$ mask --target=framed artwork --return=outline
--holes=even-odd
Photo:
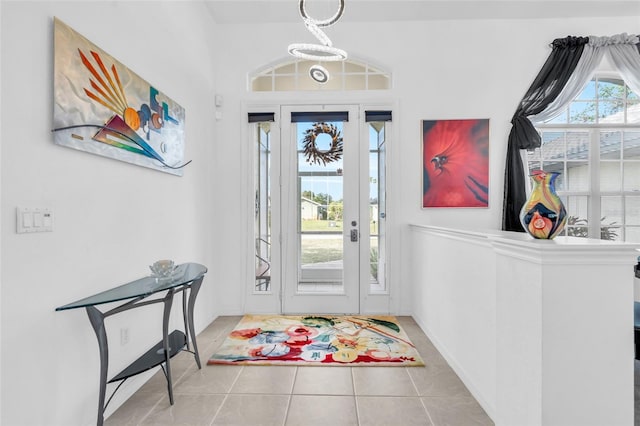
[[[181,176],[184,164],[184,138],[185,112],[182,107],[115,59],[58,19],[54,17],[54,86],[53,137],[56,144]]]
[[[422,120],[423,162],[423,197],[422,208],[441,207],[488,207],[489,133],[489,119],[456,119],[452,120]]]

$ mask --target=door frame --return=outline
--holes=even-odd
[[[242,169],[241,185],[243,192],[241,214],[246,225],[241,231],[241,236],[244,255],[241,264],[245,283],[242,287],[242,313],[267,314],[281,314],[283,293],[280,265],[282,261],[281,253],[277,250],[272,251],[271,290],[268,292],[254,292],[255,278],[251,272],[254,268],[254,253],[255,247],[252,210],[254,203],[253,176],[256,160],[253,154],[251,125],[247,123],[247,113],[274,112],[275,121],[272,127],[272,139],[279,142],[281,135],[281,108],[285,105],[298,107],[330,104],[336,106],[359,105],[360,138],[367,138],[368,126],[364,119],[364,112],[370,110],[388,110],[395,114],[398,109],[398,101],[369,101],[368,96],[348,102],[330,101],[335,96],[314,96],[302,103],[297,96],[283,96],[274,96],[281,100],[267,103],[257,100],[243,101],[240,125]],[[395,163],[394,142],[399,140],[397,123],[389,122],[386,132],[387,147],[386,176],[387,187],[386,208],[387,223],[385,280],[387,284],[385,292],[371,293],[367,285],[361,285],[359,299],[359,314],[402,314],[399,283],[402,278],[401,270],[394,267],[401,262],[400,249],[401,233],[395,212],[396,199],[400,193],[387,190],[393,187]],[[272,158],[272,186],[280,185],[280,159]],[[272,198],[272,215],[280,214],[280,201],[279,194]],[[281,238],[282,232],[279,221],[273,221],[272,226],[272,235],[277,239]]]
[[[364,183],[361,172],[362,153],[359,122],[360,118],[359,105],[282,105],[281,110],[281,172],[282,180],[279,187],[282,195],[280,217],[283,235],[281,249],[282,263],[282,312],[286,314],[311,313],[342,314],[357,314],[360,310],[360,289],[363,279],[363,271],[368,265],[363,263],[360,234],[363,216],[362,197]],[[302,292],[299,286],[299,258],[300,254],[299,225],[299,216],[298,137],[297,125],[289,120],[293,112],[337,112],[348,111],[348,120],[343,122],[344,153],[343,158],[343,199],[346,203],[343,223],[342,244],[344,249],[341,281],[343,291],[322,293]],[[357,242],[352,242],[348,236],[351,229],[355,229],[359,237]],[[349,225],[353,221],[358,223],[354,226]]]

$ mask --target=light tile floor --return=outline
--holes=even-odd
[[[307,367],[285,366],[207,366],[206,361],[242,317],[219,317],[197,337],[203,368],[197,369],[192,354],[184,352],[173,358],[171,364],[174,381],[174,406],[169,405],[164,375],[160,370],[139,390],[104,422],[106,426],[134,425],[163,425],[312,426],[317,425],[346,426],[388,425],[393,426],[428,425],[442,426],[493,425],[491,420],[411,317],[397,317],[425,361],[426,367]]]

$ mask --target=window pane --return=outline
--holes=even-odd
[[[528,163],[529,162],[535,162],[539,163],[539,161],[541,157],[541,153],[539,148],[538,148],[531,150],[527,150],[526,155]],[[535,167],[539,168],[539,164]]]
[[[640,227],[629,227],[631,228],[626,228],[625,233],[625,241],[628,242],[640,243]]]
[[[370,150],[369,183],[370,241],[369,253],[370,265],[370,285],[369,289],[371,293],[386,291],[385,271],[386,267],[386,182],[385,168],[386,164],[385,122],[369,122],[369,142]]]
[[[589,156],[589,132],[567,132],[566,138],[567,142],[567,159],[572,160],[588,160]]]
[[[601,100],[615,100],[622,99],[624,95],[625,86],[623,81],[620,79],[602,78],[598,78],[598,98]]]
[[[623,163],[623,167],[624,191],[640,191],[640,162],[636,161],[635,162],[625,161]]]
[[[563,201],[567,210],[567,214],[580,218],[584,219],[588,218],[588,205],[589,197],[585,195],[586,196],[568,196]]]
[[[565,109],[556,116],[544,122],[544,123],[555,124],[563,124],[568,123],[568,109],[565,108]]]
[[[623,137],[624,155],[624,159],[629,160],[640,160],[640,132],[634,131],[625,131]]]
[[[270,130],[271,124],[267,122],[262,122],[257,124],[256,138],[254,144],[255,165],[254,172],[254,190],[255,194],[254,217],[255,263],[255,284],[254,291],[259,292],[270,292],[271,246],[271,200],[270,191],[271,187],[270,178],[271,159]]]
[[[390,81],[388,75],[376,74],[371,74],[367,76],[368,90],[382,90],[390,88]]]
[[[364,73],[366,70],[364,66],[360,64],[359,64],[347,62],[344,63],[345,67],[345,72],[350,73]]]
[[[622,180],[621,177],[620,162],[600,162],[600,189],[603,191],[621,191],[621,184]]]
[[[290,64],[284,65],[277,68],[275,68],[274,73],[277,74],[294,74],[296,71],[296,63],[292,63]]]
[[[599,122],[604,123],[624,123],[624,104],[621,100],[619,101],[603,101],[599,102],[598,107],[598,112]]]
[[[595,123],[595,118],[596,114],[594,102],[579,101],[571,102],[570,109],[570,123]]]
[[[352,90],[365,90],[366,88],[365,83],[365,79],[360,75],[345,75],[344,77],[346,86],[350,88]]]
[[[298,245],[300,252],[298,263],[298,285],[296,289],[299,293],[317,292],[344,293],[343,278],[343,241],[343,187],[344,181],[342,172],[344,163],[342,158],[322,164],[313,161],[309,162],[302,148],[308,143],[306,135],[314,129],[315,123],[301,122],[297,124],[298,146],[298,205],[297,220],[299,225],[298,234]],[[321,152],[327,151],[331,145],[331,136],[328,145],[325,138],[316,137],[313,141],[316,145],[316,149]],[[322,123],[335,128],[331,130],[337,134],[343,132],[343,122]],[[323,132],[322,136],[330,136]]]
[[[573,161],[567,163],[567,169],[566,178],[567,186],[566,190],[571,191],[588,191],[590,187],[590,178],[588,162]]]
[[[587,84],[581,93],[576,99],[579,100],[592,100],[596,99],[596,84],[593,80],[588,83]]]
[[[621,141],[622,133],[619,131],[600,131],[600,159],[621,159],[620,153]]]
[[[274,79],[274,83],[275,91],[291,91],[296,90],[296,82],[295,78],[293,78],[286,76],[283,77],[277,76]]]
[[[543,168],[542,167],[540,163],[536,161],[537,162],[528,163],[529,168],[528,169],[528,175],[526,176],[531,176],[535,170],[539,170]],[[556,188],[558,188],[557,185],[556,183]]]
[[[544,132],[542,136],[542,143],[541,150],[543,160],[556,159],[565,159],[565,133],[561,131],[557,132],[551,132]]]
[[[621,227],[615,226],[601,226],[601,232],[600,239],[604,240],[617,241],[623,241],[622,236],[622,231]]]
[[[622,222],[622,196],[601,196],[601,225],[613,225],[620,226]]]
[[[640,196],[625,196],[625,225],[640,225]]]
[[[631,124],[635,124],[640,123],[640,102],[636,100],[630,101],[629,100],[627,104],[627,123]]]
[[[271,91],[272,89],[272,78],[269,74],[268,76],[264,76],[255,78],[253,81],[252,87],[253,91]]]
[[[578,237],[588,237],[588,196],[570,196],[563,198],[563,202],[567,210],[567,214],[566,235]]]

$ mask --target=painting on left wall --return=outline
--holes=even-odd
[[[184,165],[184,139],[185,111],[181,106],[67,25],[54,17],[54,88],[53,133],[55,143],[64,146],[181,176]]]

